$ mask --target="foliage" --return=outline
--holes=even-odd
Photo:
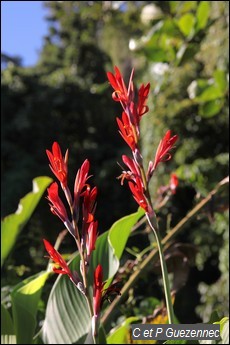
[[[28,221],[37,205],[45,190],[52,180],[47,177],[38,177],[33,180],[33,191],[25,196],[20,202],[17,209],[16,213],[10,215],[4,218],[1,224],[1,266],[3,265],[4,261],[11,251],[15,243],[20,232],[25,225]]]

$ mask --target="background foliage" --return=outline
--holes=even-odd
[[[115,119],[120,113],[120,108],[111,100],[111,91],[106,78],[106,71],[111,70],[116,63],[127,78],[134,65],[136,84],[150,81],[152,90],[148,104],[151,111],[142,120],[142,148],[145,161],[152,159],[159,141],[168,127],[180,137],[173,160],[161,166],[152,184],[152,199],[156,200],[158,187],[167,184],[171,171],[176,172],[180,180],[178,192],[159,213],[159,222],[163,233],[170,227],[176,224],[201,197],[206,195],[217,183],[227,175],[228,153],[228,2],[224,1],[119,1],[51,1],[46,3],[50,28],[44,40],[38,63],[34,67],[26,68],[20,65],[20,59],[3,55],[2,82],[2,198],[1,210],[3,217],[16,210],[19,199],[31,189],[31,182],[34,177],[41,175],[51,176],[45,152],[56,139],[64,149],[70,148],[70,178],[73,183],[77,169],[86,157],[90,159],[94,183],[99,187],[98,209],[97,213],[101,233],[108,229],[115,220],[136,210],[136,205],[126,187],[121,187],[116,178],[121,172],[116,163],[127,149],[118,134]],[[185,229],[177,240],[181,243],[195,246],[194,262],[176,296],[175,303],[176,315],[182,323],[203,321],[207,323],[213,309],[217,309],[221,317],[228,314],[228,227],[227,196],[223,193],[218,198],[214,199],[207,209]],[[45,198],[43,198],[30,221],[20,234],[13,251],[3,266],[2,286],[11,288],[22,279],[44,268],[44,252],[41,239],[45,237],[53,242],[61,229],[58,220],[51,215]],[[127,301],[119,312],[128,316],[152,314],[162,296],[157,280],[159,274],[153,269],[150,277],[145,275],[133,288]],[[131,236],[128,245],[129,249],[121,261],[123,265],[128,258],[132,262],[152,240],[148,232]],[[66,237],[62,249],[70,254],[73,243]],[[44,313],[44,301],[40,306],[41,318]]]

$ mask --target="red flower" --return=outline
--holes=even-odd
[[[135,160],[132,159],[125,155],[122,155],[122,159],[123,161],[129,169],[129,171],[124,171],[124,173],[128,173],[129,177],[128,176],[126,177],[128,180],[132,180],[136,183],[137,183],[137,179],[141,181],[140,176],[139,167],[135,161]]]
[[[47,199],[49,200],[51,204],[50,205],[51,212],[59,217],[64,223],[67,222],[68,222],[68,216],[65,207],[58,194],[58,184],[55,182],[51,184],[51,186],[46,190],[48,191],[48,195]]]
[[[136,184],[131,181],[127,184],[129,184],[129,187],[132,193],[134,198],[139,205],[140,206],[146,211],[144,212],[150,213],[151,211],[151,209],[145,196],[144,191],[141,180],[139,177],[136,181],[138,182]]]
[[[127,144],[128,144],[132,151],[135,151],[137,143],[137,134],[136,134],[134,126],[130,123],[130,120],[128,116],[124,111],[122,114],[122,120],[121,120],[118,118],[116,119],[120,130],[119,132]]]
[[[148,112],[149,108],[146,104],[146,103],[148,96],[150,88],[150,83],[148,83],[145,87],[144,84],[142,84],[138,92],[138,100],[137,109],[137,113],[139,117],[143,116],[144,114]]]
[[[169,186],[172,193],[172,194],[176,194],[176,189],[179,183],[178,178],[176,174],[171,174]]]
[[[102,299],[103,289],[105,284],[103,281],[103,269],[101,265],[99,264],[96,268],[94,272],[94,276],[93,295],[93,303],[94,315],[97,317],[99,315],[101,307],[101,303]]]
[[[50,257],[60,268],[58,268],[54,267],[53,270],[55,273],[62,274],[66,274],[70,277],[71,281],[73,278],[73,276],[66,262],[61,255],[47,240],[43,239],[44,244],[47,251]]]
[[[54,174],[63,185],[65,188],[67,185],[67,178],[68,170],[67,166],[68,158],[68,150],[66,151],[64,159],[59,145],[57,142],[54,142],[52,146],[52,153],[48,150],[46,150],[46,152],[50,162],[50,168]]]
[[[89,223],[93,221],[94,219],[94,215],[96,206],[97,188],[98,187],[95,187],[91,190],[89,185],[83,194],[84,198],[83,203],[83,220],[85,223]]]
[[[178,138],[177,134],[171,137],[171,132],[172,131],[168,130],[165,135],[163,139],[161,140],[159,144],[156,152],[155,159],[152,170],[155,170],[158,164],[161,162],[167,161],[171,159],[171,155],[169,152]]]
[[[115,66],[114,71],[115,69],[115,74],[110,73],[112,72],[107,72],[107,76],[109,81],[111,85],[115,91],[113,92],[112,97],[114,101],[118,101],[126,105],[132,100],[134,95],[133,84],[132,80],[133,76],[134,70],[132,70],[130,77],[128,88],[128,90],[125,84],[122,76],[119,69]]]
[[[89,226],[88,228],[88,232],[86,240],[86,246],[87,254],[88,258],[89,258],[92,252],[95,248],[95,245],[98,234],[97,230],[98,226],[98,222],[96,221],[92,221]]]
[[[74,206],[77,207],[79,202],[80,194],[81,196],[82,191],[86,185],[86,182],[90,176],[88,176],[90,164],[88,160],[86,159],[83,163],[81,167],[78,171],[75,179],[74,192]]]

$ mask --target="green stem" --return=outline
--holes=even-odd
[[[157,232],[152,224],[151,219],[150,219],[148,214],[146,212],[146,217],[152,230],[153,230],[157,242],[160,260],[161,267],[162,273],[163,283],[165,295],[167,311],[168,315],[168,320],[169,324],[171,324],[175,323],[174,320],[174,314],[171,296],[170,286],[169,281],[167,268],[164,256],[163,249],[159,232]]]

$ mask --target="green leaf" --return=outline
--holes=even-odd
[[[228,85],[227,80],[227,76],[225,72],[226,71],[220,70],[215,70],[213,75],[214,75],[215,84],[217,85],[222,92],[224,94],[227,90]]]
[[[188,12],[195,9],[197,6],[197,1],[169,1],[170,9],[172,13],[176,13],[178,16],[178,12],[180,14]]]
[[[62,344],[79,343],[79,338],[83,344],[90,330],[91,324],[91,319],[85,297],[80,292],[70,281],[67,276],[59,276],[54,285],[50,294],[47,306],[45,320],[42,329],[42,337],[45,344]],[[103,280],[111,279],[117,271],[119,266],[119,260],[125,247],[129,235],[132,227],[144,213],[141,209],[139,211],[123,218],[118,221],[112,226],[110,230],[98,237],[96,244],[96,249],[93,253],[88,274],[89,289],[92,296],[93,273],[96,267],[99,263],[103,265]],[[80,259],[78,253],[69,264],[72,271],[79,271]]]
[[[222,340],[222,341],[218,342],[221,344],[229,344],[229,318],[227,317],[222,318],[219,322],[214,322],[214,324],[219,324],[220,326],[220,332]]]
[[[1,304],[1,335],[14,335],[14,329],[12,319],[10,314],[8,310]]]
[[[222,99],[215,99],[215,100],[202,104],[199,107],[199,115],[203,117],[204,118],[209,118],[214,116],[218,114],[221,110],[224,104],[224,100]]]
[[[127,344],[128,337],[130,326],[130,324],[138,321],[140,319],[137,317],[128,317],[122,324],[122,325],[117,327],[107,338],[107,344]]]
[[[16,340],[16,336],[14,335],[1,335],[1,344],[17,344]]]
[[[188,13],[184,15],[177,21],[177,23],[178,27],[185,37],[191,37],[194,31],[195,19],[194,15],[190,14],[192,13]]]
[[[15,287],[11,294],[12,304],[13,318],[17,340],[17,344],[31,344],[34,334],[36,326],[36,317],[39,299],[40,300],[42,289],[49,274],[48,272],[43,272],[35,276],[30,277],[19,284]]]
[[[39,201],[48,185],[52,182],[51,178],[42,176],[44,177],[38,177],[33,180],[33,190],[20,200],[17,211],[13,214],[11,214],[4,218],[1,223],[1,266],[2,266],[6,258],[9,254],[13,247],[20,232],[26,224],[30,218]]]
[[[144,210],[141,208],[139,208],[137,213],[132,214],[124,217],[114,223],[111,228],[109,232],[109,240],[113,248],[114,248],[115,254],[118,258],[120,258],[122,254],[124,249],[131,230],[133,226],[144,214]]]
[[[202,102],[206,102],[214,100],[218,98],[222,98],[223,97],[223,93],[218,85],[210,85],[210,86],[206,88],[198,98],[198,100]]]
[[[221,331],[222,343],[223,344],[229,344],[229,319],[228,319],[224,322],[223,327]]]
[[[197,9],[197,24],[196,28],[198,32],[200,29],[204,29],[206,26],[208,21],[210,10],[210,6],[209,1],[201,1]]]
[[[179,5],[180,3],[180,1],[169,1],[169,4],[171,13],[176,13]]]

